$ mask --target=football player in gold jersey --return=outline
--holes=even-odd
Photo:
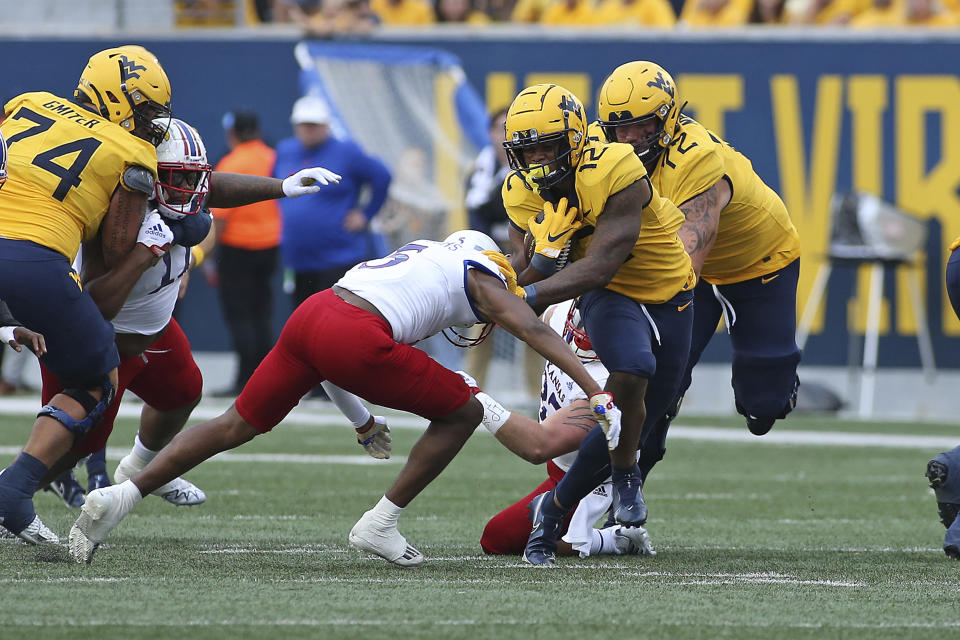
[[[681,114],[682,106],[672,77],[661,67],[651,62],[637,61],[621,65],[603,82],[598,101],[599,124],[605,141],[629,143],[647,168],[652,184],[663,196],[678,204],[686,219],[679,232],[700,278],[695,291],[695,315],[691,351],[677,404],[690,383],[690,373],[723,317],[733,346],[732,384],[738,411],[745,416],[751,433],[763,435],[795,406],[798,383],[796,371],[801,355],[794,338],[796,323],[796,296],[800,251],[798,234],[780,197],[757,176],[749,159],[693,119]],[[654,458],[640,463],[647,471],[662,455],[669,419],[661,424],[661,451],[645,451]]]
[[[165,225],[143,225],[148,196],[153,196],[157,170],[156,143],[163,138],[170,120],[171,85],[157,58],[141,46],[127,45],[95,53],[83,71],[72,100],[41,91],[23,94],[6,103],[1,131],[6,140],[8,178],[0,194],[0,297],[20,321],[46,336],[48,351],[42,361],[65,386],[40,412],[21,455],[0,474],[0,526],[33,544],[58,540],[36,515],[31,498],[41,482],[51,480],[65,469],[69,451],[97,424],[116,390],[118,357],[112,326],[104,318],[87,287],[101,291],[100,304],[119,308],[147,263],[155,261],[176,234]],[[316,167],[283,179],[216,173],[211,180],[209,206],[234,206],[264,199],[311,192],[334,175]],[[83,280],[70,266],[83,242],[84,250]]]
[[[514,259],[529,304],[539,310],[550,304],[580,296],[580,310],[597,354],[610,373],[605,389],[613,394],[623,411],[620,441],[596,428],[585,437],[570,471],[553,491],[540,495],[531,503],[533,529],[523,557],[533,564],[553,563],[560,524],[565,514],[612,472],[614,487],[614,517],[623,526],[641,525],[646,519],[636,454],[649,425],[665,412],[678,391],[689,349],[692,315],[692,292],[696,279],[690,260],[676,233],[684,220],[679,210],[655,191],[632,147],[587,139],[587,125],[582,104],[571,92],[557,85],[541,84],[522,90],[508,110],[504,142],[513,171],[506,179],[501,193],[510,219]],[[535,239],[529,264],[524,249],[527,231]],[[570,265],[558,269],[569,258]]]

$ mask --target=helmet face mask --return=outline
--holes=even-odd
[[[127,45],[95,53],[90,59],[80,78],[75,94],[76,101],[90,104],[101,116],[119,125],[132,134],[150,142],[155,146],[162,142],[168,125],[158,124],[157,120],[169,120],[171,116],[170,98],[171,94],[170,84],[165,72],[156,57],[143,47],[136,45]]]
[[[563,338],[582,362],[586,363],[600,359],[594,350],[590,339],[583,327],[583,322],[579,310],[579,298],[570,305],[564,327]]]
[[[599,123],[608,142],[626,142],[633,145],[638,156],[645,165],[651,165],[673,141],[681,109],[678,105],[675,84],[671,76],[660,66],[647,61],[637,61],[624,64],[613,71],[601,87],[598,102]],[[628,128],[639,127],[628,132]]]
[[[580,102],[572,93],[557,85],[541,84],[527,88],[520,93],[509,108],[505,124],[505,140],[503,144],[511,168],[518,171],[542,189],[555,186],[572,174],[578,165],[584,149],[586,136],[586,122],[583,108]]]
[[[212,167],[207,161],[205,146],[198,132],[184,121],[177,119],[157,119],[153,124],[158,127],[168,123],[169,127],[162,142],[157,146],[158,170],[158,178],[155,184],[155,198],[157,209],[162,216],[175,220],[181,219],[185,216],[195,214],[202,210],[204,202],[209,191]]]

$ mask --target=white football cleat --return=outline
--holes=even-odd
[[[351,545],[360,550],[374,554],[402,567],[417,567],[423,562],[424,556],[415,548],[408,544],[406,540],[395,527],[384,528],[374,522],[372,510],[366,512],[354,526],[349,534],[349,541]]]
[[[60,538],[42,522],[39,516],[35,516],[32,522],[22,531],[18,534],[14,534],[3,526],[0,526],[0,539],[12,539],[19,538],[25,542],[32,545],[53,544],[59,544]]]
[[[191,506],[201,504],[206,500],[205,492],[192,483],[182,478],[178,477],[155,490],[151,494],[162,497],[167,501],[177,506]],[[120,461],[114,473],[115,482],[119,484],[135,476],[146,467],[147,463],[131,452]]]
[[[614,537],[617,550],[619,555],[636,555],[655,556],[656,552],[653,547],[648,533],[645,528],[641,526],[631,527],[625,527],[614,524]]]
[[[81,509],[80,515],[70,530],[69,539],[69,547],[72,557],[79,563],[90,563],[95,552],[99,545],[133,508],[139,502],[140,492],[132,482],[126,481],[124,483],[96,490],[87,494],[85,503]]]

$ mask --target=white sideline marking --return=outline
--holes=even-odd
[[[406,461],[406,456],[395,456],[387,460],[378,460],[365,455],[320,455],[298,454],[266,454],[223,452],[208,460],[223,462],[265,462],[303,464],[319,464],[378,465],[402,463]],[[107,447],[107,459],[119,460],[129,453],[130,448]],[[23,447],[16,447],[2,446],[0,450],[0,455],[18,455]]]
[[[706,426],[685,426],[678,424],[670,427],[669,438],[702,441],[784,445],[835,446],[929,449],[952,449],[957,443],[957,436],[943,436],[844,432],[775,430],[762,437],[753,436],[744,428],[730,428]],[[342,421],[345,431],[350,425],[332,405],[328,407],[298,406],[284,420],[278,428],[286,424],[297,425],[313,425]],[[0,398],[0,414],[34,416],[40,407],[39,398],[25,397]],[[388,418],[390,428],[424,430],[428,423],[418,416],[390,414]],[[211,419],[222,414],[227,407],[204,402],[193,411],[191,421]],[[143,404],[129,402],[121,405],[118,415],[125,418],[138,418]],[[333,456],[331,460],[263,459],[263,461],[288,462],[329,462],[350,464],[349,456]],[[261,456],[269,454],[233,454],[228,456],[250,455]],[[364,464],[377,464],[376,460],[369,458]],[[232,461],[257,461],[239,459],[227,458]],[[0,448],[3,453],[8,453],[9,448]],[[478,428],[478,432],[487,433],[485,429]],[[124,451],[118,455],[118,459],[128,452]],[[19,448],[11,453],[19,453]]]
[[[0,584],[41,583],[41,584],[52,583],[110,583],[126,581],[127,578],[86,577],[59,577],[57,578],[20,578],[0,579]]]

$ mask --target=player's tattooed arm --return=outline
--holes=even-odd
[[[536,298],[535,311],[541,311],[551,304],[571,299],[588,291],[606,286],[630,255],[640,233],[643,209],[651,202],[652,190],[648,177],[644,177],[608,198],[602,214],[598,216],[592,240],[584,257],[573,262],[555,274],[535,284]]]
[[[283,181],[277,178],[247,175],[214,171],[211,176],[209,197],[206,203],[208,207],[229,208],[241,206],[261,201],[282,198],[284,194],[282,186]]]
[[[147,195],[139,191],[134,191],[118,186],[113,195],[108,210],[100,225],[100,247],[104,267],[109,270],[122,263],[125,258],[134,248],[147,206]]]
[[[556,457],[576,450],[585,435],[598,424],[586,400],[577,400],[553,414],[542,423],[514,412],[502,427],[495,434],[496,439],[514,454],[533,464],[542,464]]]
[[[724,176],[709,189],[685,202],[679,207],[685,216],[686,220],[678,232],[685,249],[690,256],[698,278],[702,267],[716,239],[720,214],[723,208],[729,203],[732,193],[728,179]]]
[[[83,244],[83,254],[81,279],[84,287],[94,301],[101,313],[107,320],[111,320],[118,314],[130,293],[142,274],[159,259],[142,243],[135,243],[134,247],[124,256],[120,262],[112,267],[106,266],[102,249],[102,242],[95,238]]]

